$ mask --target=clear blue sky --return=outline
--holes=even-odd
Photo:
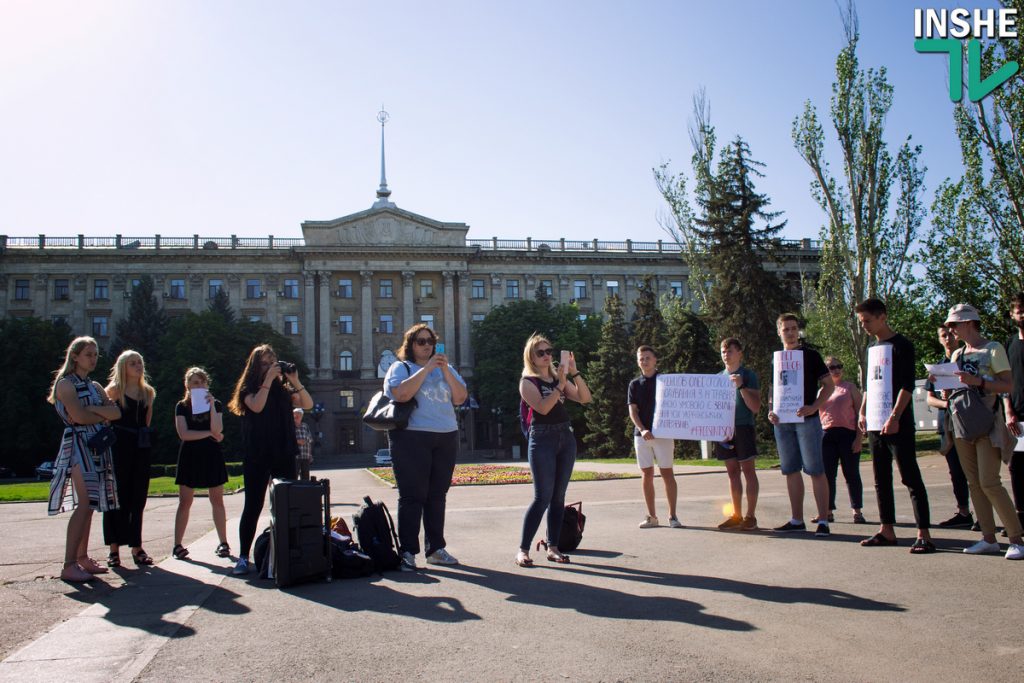
[[[467,222],[472,236],[652,240],[664,237],[656,218],[663,209],[650,169],[666,160],[689,172],[688,126],[692,94],[706,87],[720,141],[741,134],[767,169],[759,187],[788,218],[787,238],[816,237],[824,218],[808,192],[810,173],[791,146],[790,126],[808,98],[827,116],[835,58],[844,41],[838,10],[829,0],[686,2],[681,0],[462,2],[276,2],[0,0],[0,234],[249,235],[299,236],[302,220],[326,220],[370,208],[379,177],[379,127],[374,118],[382,103],[392,116],[387,128],[388,180],[397,206],[438,220]],[[908,133],[924,147],[928,203],[941,179],[961,173],[943,57],[913,51],[913,2],[859,0],[861,64],[887,67],[896,98],[888,120],[888,141],[894,149]],[[958,6],[931,0],[925,7]]]

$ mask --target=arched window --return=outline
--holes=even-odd
[[[352,362],[353,356],[352,352],[346,350],[339,353],[339,371],[352,371]]]

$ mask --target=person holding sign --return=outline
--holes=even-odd
[[[759,484],[755,467],[755,459],[757,455],[757,442],[755,426],[755,415],[760,410],[761,396],[756,373],[743,365],[743,349],[739,339],[731,337],[721,341],[721,355],[725,368],[721,374],[728,376],[736,391],[734,430],[732,438],[715,444],[715,457],[724,461],[729,479],[733,514],[717,527],[721,530],[738,529],[744,531],[757,530],[755,511],[759,492]],[[746,479],[747,505],[747,514],[742,516],[743,480]]]
[[[639,528],[652,528],[660,526],[655,509],[654,466],[656,462],[664,484],[669,510],[669,525],[673,528],[683,528],[676,515],[677,489],[673,467],[674,440],[670,438],[656,438],[652,432],[656,401],[657,358],[653,348],[645,345],[637,348],[637,363],[642,375],[630,381],[627,391],[628,414],[634,425],[634,443],[638,465],[642,474],[642,489],[647,510],[646,518],[639,524]]]
[[[1024,291],[1015,294],[1011,301],[1009,315],[1017,329],[1017,334],[1009,341],[1007,351],[1012,377],[1012,390],[1003,396],[1007,429],[1017,441],[1009,468],[1014,501],[1020,522],[1024,525],[1024,423],[1024,358]]]
[[[830,534],[828,522],[828,484],[824,471],[822,452],[822,430],[818,412],[833,391],[834,385],[824,361],[818,352],[802,346],[799,331],[799,319],[794,313],[783,313],[777,320],[777,331],[784,348],[774,354],[772,403],[768,416],[774,428],[781,469],[786,478],[791,508],[791,520],[773,530],[778,534],[806,530],[803,514],[805,490],[801,469],[811,478],[813,492],[818,512],[815,536],[826,537]]]
[[[1024,560],[1024,546],[1021,523],[1009,495],[1000,481],[1000,469],[1004,459],[1009,461],[1015,442],[998,415],[998,395],[1013,389],[1009,360],[1002,345],[984,338],[980,332],[980,318],[976,308],[967,304],[960,304],[951,308],[945,323],[964,345],[954,353],[952,359],[961,370],[956,373],[959,380],[973,391],[984,407],[988,422],[980,431],[985,430],[985,435],[962,439],[957,429],[955,435],[956,447],[968,481],[983,539],[963,550],[968,554],[1000,553],[1001,549],[995,535],[996,528],[993,507],[998,513],[1011,543],[1004,557],[1011,560]],[[977,424],[977,417],[968,413],[968,426]],[[959,405],[954,401],[950,408],[956,418]]]
[[[915,387],[915,367],[914,348],[910,341],[890,328],[887,321],[887,307],[879,299],[867,299],[856,306],[855,312],[863,330],[876,339],[868,347],[867,376],[864,395],[859,412],[859,428],[868,434],[880,517],[880,527],[877,533],[860,543],[866,547],[898,545],[894,530],[895,516],[892,463],[895,457],[903,482],[909,490],[918,531],[910,550],[914,554],[927,554],[937,551],[929,534],[930,514],[927,493],[916,458],[915,429],[912,398]]]

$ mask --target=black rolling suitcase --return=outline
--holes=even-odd
[[[330,523],[330,492],[328,480],[302,481],[273,479],[270,493],[271,515],[270,554],[275,582],[280,589],[300,582],[322,580],[331,581],[332,558],[329,533]]]

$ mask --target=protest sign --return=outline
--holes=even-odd
[[[729,377],[724,375],[684,374],[658,374],[656,388],[656,405],[652,432],[655,437],[685,440],[724,441],[732,437],[734,429],[736,390]]]
[[[867,431],[880,432],[893,409],[892,374],[892,344],[879,344],[868,348],[868,372],[866,386],[867,399],[866,408]]]
[[[784,350],[773,353],[773,405],[772,410],[778,418],[780,423],[794,423],[803,422],[804,418],[797,415],[797,411],[804,405],[804,359],[802,350]]]

